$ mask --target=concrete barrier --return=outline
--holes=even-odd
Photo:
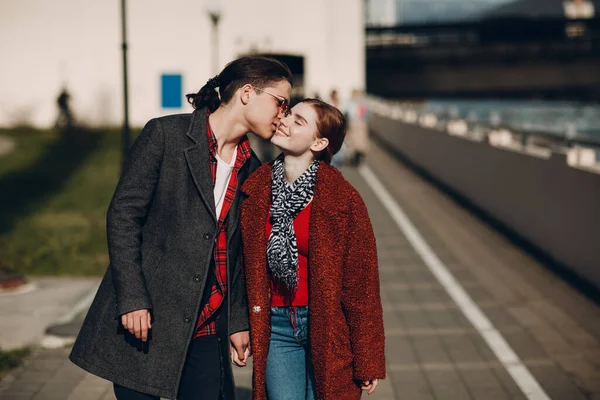
[[[567,155],[550,152],[525,152],[516,147],[493,146],[486,141],[477,141],[393,119],[374,113],[370,119],[371,130],[376,137],[487,214],[570,270],[600,289],[600,173],[570,166],[567,162]]]

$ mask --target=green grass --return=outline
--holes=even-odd
[[[9,136],[16,140],[16,149],[8,155],[0,156],[0,267],[12,269],[26,275],[91,275],[103,273],[108,265],[105,230],[105,219],[106,211],[119,176],[121,161],[120,136],[118,131],[80,131],[69,141],[52,132],[21,129],[12,131],[0,130],[0,134]]]
[[[23,348],[21,349],[6,351],[0,349],[0,381],[4,374],[10,370],[16,368],[21,365],[24,358],[30,354],[30,348]]]

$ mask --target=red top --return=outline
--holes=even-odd
[[[312,201],[296,216],[293,223],[296,237],[298,252],[298,275],[299,279],[297,288],[295,293],[291,293],[284,284],[274,277],[271,277],[271,306],[298,306],[296,307],[308,306],[308,295],[309,291],[308,284],[308,271],[309,227],[310,213]],[[269,217],[266,226],[266,234],[268,239],[273,228]]]
[[[242,166],[251,156],[251,150],[249,140],[244,136],[238,144],[237,150],[236,159],[227,188],[220,216],[218,216],[218,230],[214,249],[215,271],[215,281],[211,289],[211,294],[206,304],[199,314],[196,324],[196,332],[195,337],[206,336],[211,335],[216,333],[216,320],[212,317],[221,305],[227,290],[227,230],[228,228],[226,218],[235,196],[238,184],[237,173]],[[210,167],[213,186],[216,180],[217,164],[216,155],[218,151],[218,146],[216,138],[211,128],[208,117],[210,113],[207,113],[206,124],[210,157]]]

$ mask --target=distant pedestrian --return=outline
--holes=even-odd
[[[338,92],[336,89],[332,89],[330,93],[330,95],[329,104],[338,109],[340,109],[341,108],[340,101],[339,97]]]
[[[339,151],[332,157],[331,165],[339,168],[344,164],[346,152],[347,145],[343,142]],[[336,108],[340,111],[342,109],[337,89],[332,89],[330,93],[329,100],[329,104]]]
[[[359,166],[364,160],[364,158],[368,151],[370,146],[368,126],[368,111],[367,106],[361,91],[354,89],[351,98],[346,107],[346,112],[348,127],[348,132],[346,142],[351,153],[352,163],[355,166]]]
[[[57,103],[59,111],[55,124],[55,127],[61,129],[70,129],[73,125],[73,116],[70,107],[69,103],[70,99],[70,95],[65,87],[63,88],[57,99]]]

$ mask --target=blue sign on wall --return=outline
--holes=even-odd
[[[162,108],[181,108],[183,95],[182,94],[182,78],[181,74],[162,74],[161,77],[162,99]]]

